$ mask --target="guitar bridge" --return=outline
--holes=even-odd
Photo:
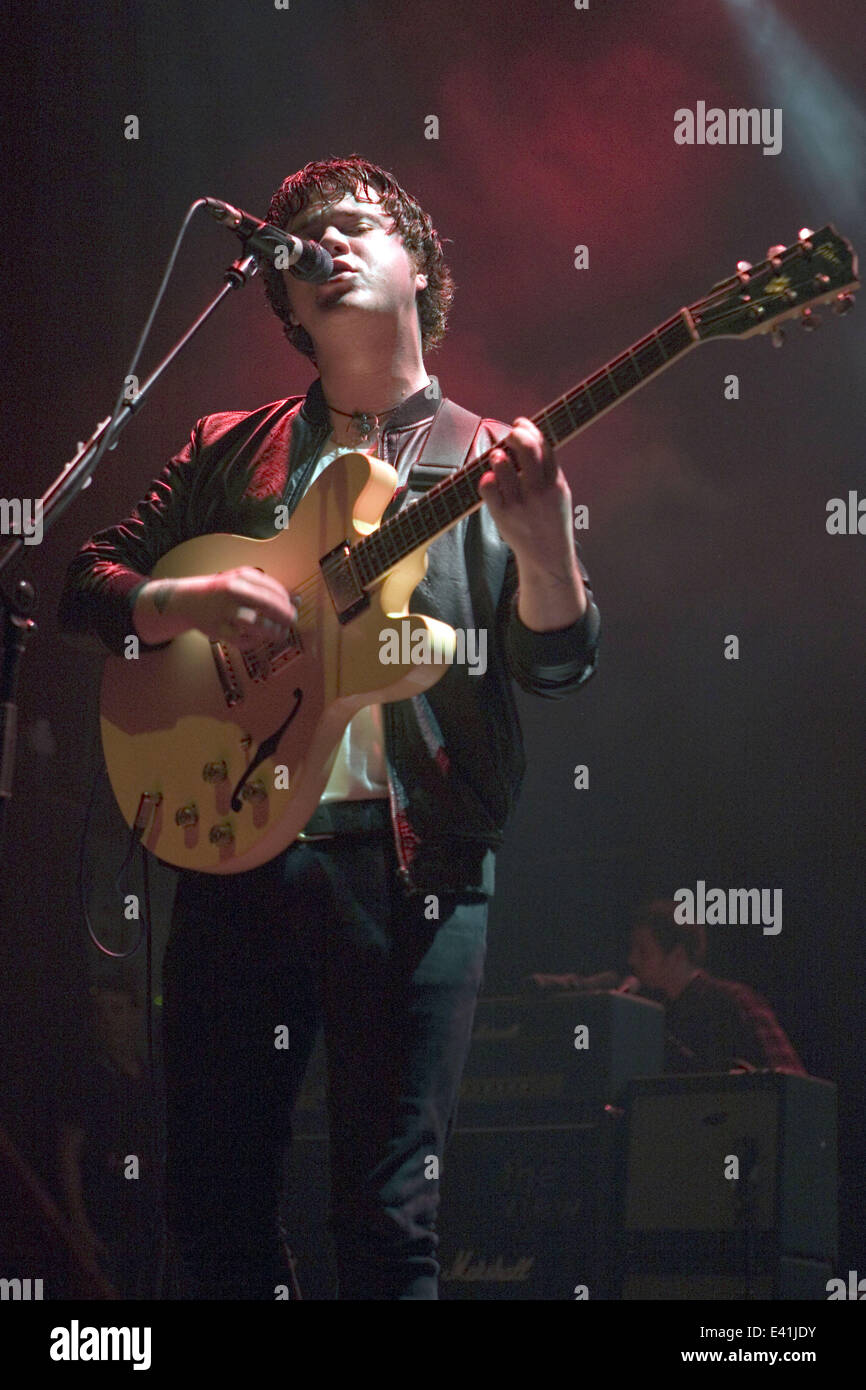
[[[218,641],[210,641],[211,649],[217,673],[227,706],[231,708],[242,699],[242,691],[235,672],[227,646],[223,643]]]
[[[369,604],[369,596],[364,589],[357,574],[348,540],[343,540],[320,560],[320,567],[339,622],[344,625],[359,611]]]

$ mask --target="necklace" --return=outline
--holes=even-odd
[[[380,413],[362,411],[348,412],[337,409],[325,401],[325,404],[329,410],[350,420],[349,432],[354,434],[359,442],[366,443],[374,433],[378,432],[382,422],[386,420],[403,402],[399,402],[392,407]],[[427,382],[427,389],[431,387],[431,381]]]
[[[347,417],[351,421],[350,432],[357,436],[358,442],[367,442],[372,434],[378,430],[382,421],[389,417],[398,406],[395,406],[379,414],[361,411],[351,412],[341,411],[325,402],[331,412]]]

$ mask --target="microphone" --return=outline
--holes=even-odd
[[[204,198],[207,209],[215,219],[225,224],[239,236],[247,249],[274,262],[280,252],[278,269],[289,269],[300,279],[314,283],[324,283],[333,274],[333,260],[329,253],[315,241],[304,241],[225,202],[212,198]]]

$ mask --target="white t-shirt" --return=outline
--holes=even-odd
[[[321,802],[388,798],[388,791],[381,704],[367,705],[353,717],[344,732],[330,777],[321,798]],[[355,445],[328,447],[332,440],[331,436],[310,477],[307,488],[311,485],[338,455],[350,452],[364,452],[376,456],[376,445],[365,448]]]

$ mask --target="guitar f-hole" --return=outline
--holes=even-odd
[[[299,687],[294,690],[295,705],[282,725],[260,745],[253,760],[249,765],[233,791],[230,802],[233,811],[238,812],[243,808],[242,793],[253,774],[262,762],[275,751],[285,731],[296,715],[301,705],[303,698],[303,692]]]

